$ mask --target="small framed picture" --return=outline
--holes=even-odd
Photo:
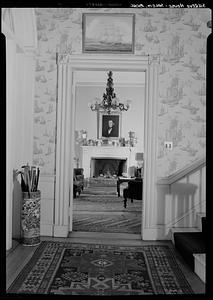
[[[83,28],[82,47],[83,52],[92,53],[129,53],[134,53],[134,39],[135,23],[134,14],[130,14],[106,13],[84,13],[83,16]]]
[[[109,114],[105,112],[99,111],[98,114],[98,138],[114,140],[119,139],[121,136],[121,112],[114,111]]]

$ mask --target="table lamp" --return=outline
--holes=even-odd
[[[136,178],[137,177],[142,177],[143,171],[143,153],[137,152],[135,155],[135,159],[137,162]]]

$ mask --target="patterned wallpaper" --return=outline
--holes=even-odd
[[[36,12],[38,36],[38,49],[36,61],[34,116],[34,163],[42,167],[42,174],[53,175],[55,171],[55,145],[56,123],[56,83],[57,79],[56,60],[56,51],[70,51],[74,54],[82,54],[82,12],[135,13],[135,55],[154,54],[160,54],[159,79],[158,122],[157,176],[167,176],[182,168],[186,165],[205,155],[206,145],[206,48],[207,38],[211,31],[205,24],[211,19],[211,9],[187,9],[183,8],[165,9],[95,8],[37,8]],[[173,141],[173,151],[164,150],[164,141]]]

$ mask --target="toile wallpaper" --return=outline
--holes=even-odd
[[[135,13],[135,53],[130,55],[160,54],[159,78],[158,123],[157,177],[168,176],[192,162],[205,155],[206,147],[206,64],[207,38],[211,31],[206,24],[211,18],[211,9],[194,9],[179,8],[164,9],[86,8],[36,8],[38,39],[38,48],[36,56],[36,64],[34,110],[34,164],[40,165],[43,175],[55,175],[56,101],[57,76],[56,57],[56,52],[70,51],[74,54],[82,54],[82,13],[88,12],[123,13]],[[173,141],[173,150],[169,151],[164,149],[164,141]]]

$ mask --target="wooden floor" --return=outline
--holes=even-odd
[[[142,213],[142,200],[134,200],[132,203],[129,198],[126,206],[128,207],[124,208],[124,199],[122,195],[125,185],[121,185],[121,197],[118,197],[117,192],[116,186],[95,186],[91,184],[89,187],[85,187],[82,193],[76,197],[73,201],[73,231],[103,232],[116,233],[128,233],[139,234],[141,233]]]
[[[171,241],[142,241],[140,234],[113,233],[85,232],[73,232],[69,234],[69,238],[63,238],[41,237],[41,241],[45,240],[52,241],[69,241],[73,243],[81,243],[104,244],[116,245],[135,246],[140,246],[154,244],[154,245],[165,244],[172,246]],[[6,264],[6,289],[8,288],[25,265],[30,259],[38,246],[23,246],[13,239],[13,245],[11,249],[7,251]],[[199,294],[205,293],[205,286],[198,276],[193,273],[182,259],[176,251],[176,256],[179,264],[182,270],[195,293]]]

